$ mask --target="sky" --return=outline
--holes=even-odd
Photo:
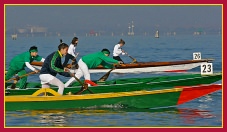
[[[185,32],[193,30],[204,30],[210,32],[221,30],[222,22],[222,5],[214,5],[210,6],[206,5],[199,5],[195,6],[189,5],[182,5],[178,6],[170,5],[125,5],[107,5],[103,6],[97,5],[83,5],[85,6],[77,5],[63,5],[59,6],[53,5],[38,5],[29,5],[25,6],[19,5],[6,5],[5,15],[6,31],[11,31],[16,28],[23,28],[29,25],[39,26],[48,28],[48,32],[75,33],[85,33],[93,30],[97,32],[101,32],[106,33],[110,32],[123,33],[121,32],[128,33],[128,25],[133,21],[135,27],[134,28],[135,33],[152,32],[157,29],[162,30],[166,32],[178,31]]]

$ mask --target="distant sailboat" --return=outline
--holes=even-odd
[[[12,34],[11,36],[13,40],[16,40],[17,38],[17,34]]]
[[[157,30],[155,34],[155,38],[159,38],[159,31]]]
[[[16,29],[14,29],[14,34],[11,35],[11,38],[14,40],[18,39],[17,38]]]

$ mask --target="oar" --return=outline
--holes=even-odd
[[[25,74],[21,76],[9,79],[10,80],[5,81],[6,83],[11,81],[14,80],[18,80],[26,76],[27,76],[37,73],[33,71],[34,72],[31,72],[27,74]]]
[[[21,75],[23,76],[18,76],[14,78],[12,78],[6,81],[6,83],[11,81],[14,80],[14,82],[11,86],[11,89],[15,89],[16,85],[16,84],[18,81],[19,80],[24,77],[34,74],[36,74],[36,72],[32,71],[34,72],[31,72],[27,74]]]
[[[130,63],[138,63],[136,59],[131,56],[127,53],[127,57],[128,55],[133,61]]]
[[[138,63],[136,59],[131,56],[126,52],[124,53],[133,60],[131,63]]]
[[[111,72],[112,71],[118,67],[118,66],[126,66],[124,64],[120,64],[120,65],[118,63],[117,65],[113,65],[113,68],[111,69],[98,80],[98,82],[102,82],[106,81],[106,80],[109,76]]]
[[[43,64],[43,62],[39,61],[41,62],[35,61],[34,61],[30,63],[31,65],[38,66],[42,66]]]
[[[82,87],[80,91],[79,91],[74,94],[80,94],[84,91],[87,90],[92,94],[94,93],[88,88],[88,84],[84,83],[83,83],[74,75],[72,76],[80,83]],[[68,72],[71,74],[73,73]]]
[[[98,80],[98,82],[104,82],[109,76],[111,71],[115,69],[115,67],[114,67],[111,69]]]

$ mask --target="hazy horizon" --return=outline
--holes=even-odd
[[[96,32],[107,33],[113,32],[118,34],[123,33],[127,33],[129,24],[133,21],[135,34],[141,34],[145,32],[154,32],[156,29],[167,32],[171,32],[175,31],[180,32],[191,32],[195,30],[201,30],[207,32],[219,32],[222,28],[222,6],[214,5],[198,5],[194,6],[190,5],[179,5],[181,6],[168,5],[164,6],[164,5],[120,5],[107,5],[103,6],[99,5],[64,5],[58,6],[54,5],[50,6],[44,5],[28,5],[24,6],[20,5],[7,5],[5,10],[6,28],[6,32],[11,32],[19,28],[24,28],[27,26],[35,26],[44,27],[48,30],[46,31],[54,33],[57,32],[64,34],[70,34],[74,33],[79,34],[83,34],[88,33],[93,30]]]

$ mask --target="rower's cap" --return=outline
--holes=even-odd
[[[105,54],[110,54],[110,51],[109,50],[105,48],[106,49],[102,49],[102,52]]]
[[[38,48],[36,46],[32,46],[31,48],[30,46],[29,52],[38,52]]]

